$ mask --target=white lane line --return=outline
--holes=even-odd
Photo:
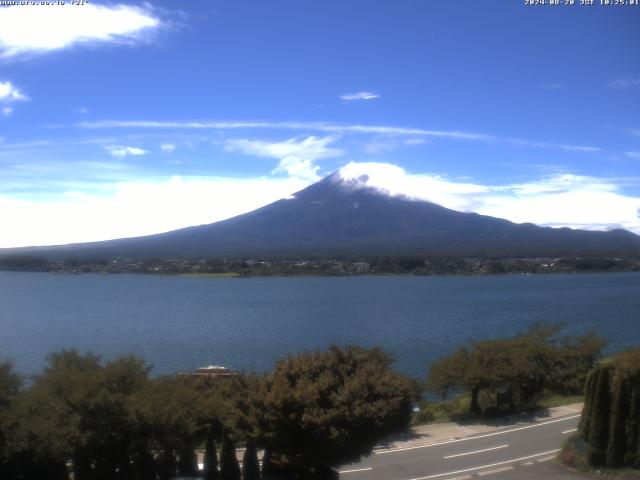
[[[491,451],[499,449],[506,448],[510,445],[506,444],[494,447],[478,450],[470,452],[463,453],[446,456],[444,456],[444,459],[448,459],[453,458],[469,455]]]
[[[338,472],[340,474],[354,473],[358,472],[371,471],[372,469],[372,467],[367,467],[369,468],[364,468],[347,470],[343,470]]]
[[[562,432],[562,434],[566,434],[570,433],[575,432],[579,429],[575,428],[573,429],[567,430]]]
[[[574,419],[580,417],[580,414],[571,416],[525,426],[515,428],[508,430],[457,439],[450,440],[434,443],[420,445],[408,447],[404,447],[393,449],[382,450],[374,452],[374,455],[384,454],[430,447],[447,444],[473,440],[509,433],[542,426],[568,420]]]
[[[437,474],[421,477],[417,477],[410,480],[424,480],[462,473],[494,467],[511,463],[518,462],[541,456],[548,455],[553,453],[557,453],[560,449],[548,451],[532,455],[517,458],[482,466],[474,467],[456,471]]]
[[[543,462],[554,460],[557,457],[554,455],[553,455],[546,457],[537,459],[536,461],[540,463]]]
[[[502,467],[495,469],[484,471],[482,472],[478,472],[477,476],[482,476],[489,475],[511,470],[515,468],[512,466],[508,466],[506,467]]]

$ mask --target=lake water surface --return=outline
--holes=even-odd
[[[110,359],[121,353],[138,353],[154,365],[154,373],[170,373],[216,363],[240,369],[264,371],[271,368],[279,356],[307,349],[322,348],[333,342],[341,344],[379,345],[395,354],[398,370],[423,378],[431,361],[448,353],[468,339],[511,335],[535,321],[562,321],[573,334],[595,329],[608,338],[610,351],[640,344],[640,273],[611,274],[450,277],[399,277],[213,278],[118,275],[80,275],[0,272],[0,358],[10,358],[22,374],[38,373],[48,352],[71,347],[92,351]]]

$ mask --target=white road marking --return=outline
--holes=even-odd
[[[506,466],[508,467],[503,467],[495,469],[484,471],[482,472],[478,472],[477,476],[482,476],[494,474],[514,469],[514,467],[512,466]]]
[[[570,433],[575,432],[579,429],[575,428],[573,429],[567,430],[562,432],[562,434],[566,434]]]
[[[469,455],[491,451],[508,447],[510,445],[507,444],[494,447],[478,450],[470,452],[463,453],[446,456],[444,456],[444,459],[448,459],[453,458]]]
[[[538,459],[536,461],[541,463],[542,462],[551,461],[549,460],[553,460],[557,457],[555,455],[551,455],[553,456],[550,456]]]
[[[529,461],[527,462],[525,462],[520,465],[524,466],[529,466],[533,465],[533,462]]]
[[[502,431],[469,437],[444,441],[440,442],[420,445],[409,447],[403,447],[394,449],[382,450],[373,453],[375,455],[386,454],[401,451],[411,450],[430,447],[447,444],[473,440],[509,433],[542,426],[572,419],[580,417],[580,414],[533,424]]]
[[[508,460],[487,465],[479,466],[456,471],[437,474],[421,477],[417,477],[410,480],[426,480],[428,479],[451,475],[455,475],[460,473],[464,473],[476,470],[480,470],[484,469],[521,461],[546,455],[557,453],[561,449],[555,449],[557,450],[548,451],[523,457]]]
[[[343,470],[338,472],[339,474],[354,473],[358,472],[371,471],[372,469],[372,467],[367,467],[369,468],[364,468],[347,470]]]

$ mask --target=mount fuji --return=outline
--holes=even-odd
[[[94,259],[119,257],[128,258],[212,258],[305,257],[369,255],[418,255],[432,257],[493,257],[640,256],[640,237],[626,230],[590,231],[536,226],[529,223],[518,224],[504,219],[453,210],[427,201],[392,194],[369,185],[366,176],[346,177],[338,171],[286,199],[282,199],[251,212],[218,222],[148,236],[78,244],[0,250],[0,255],[25,254],[54,258]]]

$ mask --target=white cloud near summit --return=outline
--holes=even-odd
[[[316,181],[303,170],[317,174],[314,164],[281,160],[284,176],[266,176],[253,178],[199,177],[180,176],[106,183],[88,193],[72,187],[55,196],[27,198],[0,194],[0,221],[4,233],[0,238],[0,247],[70,243],[144,235],[222,220],[260,207],[282,198],[286,198]],[[392,195],[403,195],[416,199],[430,201],[458,211],[475,212],[520,222],[528,222],[555,227],[564,226],[595,230],[623,228],[640,234],[640,198],[625,194],[615,180],[568,174],[554,175],[506,185],[495,185],[451,179],[445,176],[428,173],[410,173],[396,165],[385,163],[349,163],[340,170],[340,176],[356,187],[373,187]]]
[[[334,157],[342,155],[343,151],[331,146],[338,138],[334,136],[320,137],[311,136],[304,138],[298,137],[278,142],[269,142],[260,140],[238,139],[227,140],[224,147],[229,151],[262,157],[279,159],[280,161],[272,173],[276,174],[283,173],[291,177],[312,181],[318,180],[320,167],[314,163],[318,159]]]
[[[130,43],[144,39],[145,34],[161,25],[160,21],[148,6],[142,7],[122,4],[102,5],[91,3],[79,6],[67,1],[65,5],[42,6],[38,5],[19,5],[0,8],[0,58],[7,58],[23,55],[39,54],[71,47],[78,44],[107,43]]]
[[[528,222],[544,226],[579,228],[593,230],[606,230],[616,228],[623,228],[640,234],[640,198],[624,194],[614,180],[569,174],[552,175],[526,182],[503,185],[485,185],[477,183],[460,182],[432,174],[411,174],[396,165],[381,163],[351,163],[341,169],[341,176],[355,185],[367,186],[382,190],[392,195],[403,195],[417,199],[430,201],[455,210],[480,213],[521,223]]]

